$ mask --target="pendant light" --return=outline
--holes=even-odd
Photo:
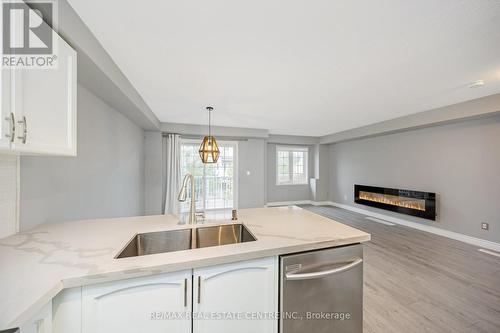
[[[203,140],[199,149],[199,152],[202,162],[206,164],[211,163],[217,163],[220,153],[218,145],[216,141],[215,137],[211,136],[211,112],[213,108],[209,106],[205,108],[208,110],[209,117],[208,136],[205,136]]]

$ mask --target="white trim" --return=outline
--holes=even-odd
[[[180,143],[183,144],[195,144],[199,146],[200,146],[203,139],[204,138],[197,140],[199,139],[184,138],[180,137]],[[218,141],[217,141],[218,143],[220,142]]]
[[[319,202],[308,200],[303,200],[299,201],[273,202],[267,202],[266,207],[281,206],[297,205],[310,204],[316,206],[332,206],[344,209],[390,222],[401,225],[449,238],[479,247],[495,251],[500,252],[500,243],[490,241],[470,236],[447,230],[431,226],[409,221],[399,218],[385,215],[349,205],[328,201]]]
[[[20,231],[20,211],[21,189],[21,173],[20,158],[21,157],[17,156],[16,161],[16,207],[15,228],[15,233],[19,233]]]
[[[278,186],[301,185],[309,185],[309,169],[308,171],[309,163],[309,148],[301,146],[291,146],[277,145],[275,153],[275,167],[276,171],[275,174],[275,185]],[[286,151],[290,153],[297,152],[304,152],[304,168],[305,180],[302,182],[293,182],[293,154],[289,154],[289,170],[290,182],[279,182],[279,169],[278,165],[279,161],[279,151]]]
[[[268,207],[285,206],[300,205],[309,204],[313,204],[311,200],[302,200],[300,201],[293,201],[275,202],[269,202],[264,206]]]
[[[364,217],[368,220],[379,223],[390,226],[395,226],[396,224],[389,222],[388,222],[384,220],[372,217]]]
[[[239,209],[239,154],[239,142],[237,141],[226,141],[224,142],[233,144],[233,209]]]
[[[239,205],[238,197],[239,175],[239,166],[238,162],[239,158],[239,142],[234,140],[218,140],[219,147],[226,146],[233,146],[233,205],[232,209],[238,209]],[[186,138],[180,137],[180,146],[182,147],[183,144],[188,145],[201,145],[202,140]],[[205,209],[206,202],[205,195],[203,197],[203,211],[217,210],[221,210],[225,208]],[[205,185],[203,185],[203,193],[205,190]],[[204,169],[204,176],[205,174],[205,167]],[[205,176],[202,177],[205,179]]]
[[[401,225],[427,232],[435,234],[452,239],[453,239],[477,246],[500,252],[500,243],[490,241],[470,236],[447,230],[427,225],[421,224],[390,216],[347,205],[334,202],[330,202],[330,205],[373,217],[378,218]]]
[[[500,253],[488,250],[482,249],[478,249],[479,252],[485,253],[493,256],[500,257]]]
[[[280,148],[281,150],[296,151],[307,152],[309,151],[309,147],[308,146],[296,145],[277,145],[276,148],[277,152]]]
[[[332,205],[330,201],[321,201],[303,200],[299,200],[297,201],[293,201],[273,202],[269,202],[264,206],[269,207],[281,206],[300,205],[304,205],[308,204],[316,206],[319,206]]]

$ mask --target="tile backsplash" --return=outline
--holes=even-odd
[[[14,234],[17,230],[18,222],[18,202],[19,180],[19,156],[0,155],[0,238],[2,238]]]

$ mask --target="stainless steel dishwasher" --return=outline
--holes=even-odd
[[[361,244],[325,249],[284,256],[280,256],[280,333],[362,333],[363,329],[363,249]]]

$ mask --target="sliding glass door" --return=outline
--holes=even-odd
[[[196,204],[197,210],[226,210],[237,208],[237,142],[219,141],[220,155],[218,162],[215,164],[203,164],[198,153],[200,142],[199,140],[183,140],[181,143],[181,174],[182,178],[189,171],[195,178]],[[185,203],[181,205],[181,213],[189,210],[189,206]]]

